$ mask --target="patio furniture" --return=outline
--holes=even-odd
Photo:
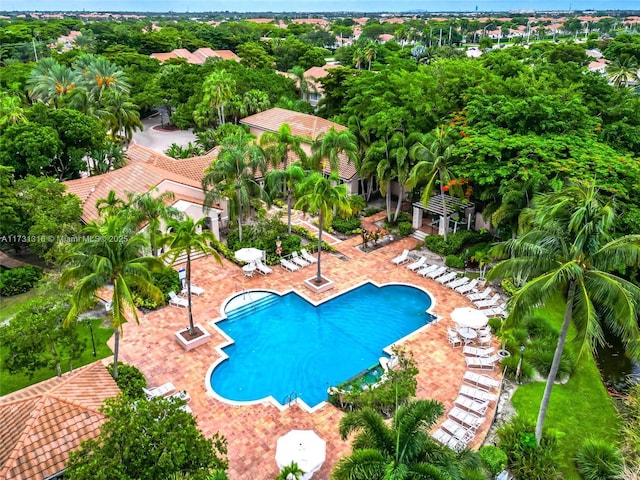
[[[457,328],[457,333],[464,339],[465,343],[465,344],[472,343],[477,337],[477,332],[474,330],[470,328],[467,327]]]
[[[449,327],[447,327],[447,331],[448,343],[452,345],[453,348],[462,347],[463,343],[463,341],[458,334],[454,330]]]
[[[147,388],[143,387],[143,391],[149,400],[153,398],[166,396],[167,394],[176,390],[175,386],[170,382],[164,384],[157,387]]]
[[[453,310],[450,315],[452,320],[460,327],[467,327],[477,329],[487,325],[489,319],[483,312],[475,308],[467,307],[460,307]]]
[[[497,395],[478,388],[473,387],[466,385],[462,385],[460,389],[459,393],[470,398],[474,400],[481,401],[487,401],[489,402],[497,400]]]
[[[465,346],[463,349],[463,354],[467,356],[485,357],[489,357],[493,354],[495,350],[493,347],[485,348],[481,348],[469,346]]]
[[[185,298],[177,295],[174,291],[170,291],[169,294],[170,299],[169,301],[169,305],[178,307],[183,308],[187,308],[188,306],[188,300]]]
[[[184,390],[182,390],[167,396],[166,398],[171,399],[177,399],[182,400],[188,403],[192,400],[188,392]]]
[[[464,410],[456,406],[455,406],[448,412],[448,417],[454,419],[458,422],[470,428],[475,430],[481,426],[485,419],[485,417],[479,416]]]
[[[283,258],[281,260],[281,266],[287,270],[291,272],[295,272],[301,268],[288,260],[287,260]]]
[[[236,259],[242,262],[249,263],[253,262],[257,260],[261,260],[264,256],[264,251],[256,248],[250,247],[242,248],[234,252],[234,255]]]
[[[458,395],[453,404],[464,410],[472,412],[481,416],[485,414],[485,413],[488,408],[489,402],[485,401],[479,401],[473,400],[463,395]]]
[[[455,290],[455,289],[468,283],[471,280],[468,278],[463,276],[463,277],[454,280],[448,283],[447,284],[446,286],[451,289]]]
[[[500,294],[496,293],[492,296],[492,297],[486,300],[477,301],[473,302],[475,306],[479,309],[482,309],[497,306],[501,300]]]
[[[505,318],[507,316],[506,309],[506,304],[505,304],[495,307],[489,308],[484,311],[487,316],[492,318],[499,317]]]
[[[312,430],[292,430],[279,438],[278,437],[276,451],[276,462],[280,470],[295,462],[301,470],[306,473],[297,478],[303,480],[309,480],[322,466],[326,457],[326,442],[322,439]]]
[[[428,278],[434,279],[446,273],[447,271],[447,267],[442,266],[433,271],[428,273],[426,276]]]
[[[296,251],[293,251],[291,255],[291,261],[297,265],[301,267],[305,267],[310,265],[310,263],[305,260],[301,257],[300,257]]]
[[[457,272],[450,272],[436,279],[437,283],[445,284],[453,280],[457,277]]]
[[[473,301],[477,301],[482,300],[489,298],[490,294],[493,292],[492,287],[488,287],[482,292],[467,295],[467,298],[473,302]]]
[[[301,255],[304,259],[310,263],[317,263],[318,261],[318,259],[309,253],[306,249],[302,248],[301,251]]]
[[[455,288],[454,290],[459,293],[464,295],[468,294],[473,291],[475,291],[476,285],[478,284],[478,280],[473,278],[470,282],[464,285]]]
[[[199,296],[205,293],[206,291],[205,289],[193,284],[190,285],[191,294],[194,295]],[[181,295],[187,295],[188,293],[186,285],[182,288],[181,293]]]
[[[447,418],[440,427],[462,441],[466,444],[474,438],[475,432],[467,427],[462,425],[453,419]]]
[[[255,268],[260,274],[265,275],[272,273],[273,271],[271,268],[263,264],[261,260],[257,260],[255,263]]]
[[[396,265],[401,265],[409,261],[409,250],[405,249],[402,253],[391,260],[391,262],[395,264]]]
[[[492,336],[489,332],[489,334],[480,334],[479,332],[479,335],[477,339],[477,343],[481,346],[486,346],[491,344],[492,340]]]
[[[431,265],[424,267],[416,271],[417,274],[421,276],[425,276],[435,270],[439,268],[441,268],[436,265]]]
[[[444,445],[457,452],[462,450],[466,447],[466,443],[447,432],[441,428],[439,428],[431,435],[435,440]]]
[[[483,388],[488,390],[500,387],[500,382],[485,374],[480,374],[470,371],[466,371],[463,377],[463,383],[473,386]]]
[[[253,277],[253,274],[256,269],[256,267],[253,263],[249,263],[249,264],[243,266],[242,268],[243,272],[246,277]]]
[[[422,256],[418,259],[418,260],[408,265],[407,268],[411,271],[416,271],[423,267],[425,265],[426,261],[426,257]]]
[[[487,369],[494,370],[495,362],[500,360],[500,358],[497,354],[489,357],[465,357],[465,361],[468,368],[473,369],[481,369],[479,370]]]

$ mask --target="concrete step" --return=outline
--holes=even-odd
[[[419,230],[414,230],[412,234],[411,235],[412,237],[417,239],[422,242],[423,242],[427,234]]]

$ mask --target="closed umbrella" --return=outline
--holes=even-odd
[[[251,247],[247,247],[235,251],[234,255],[237,260],[248,263],[254,262],[263,258],[264,252],[259,249]]]
[[[475,329],[483,327],[487,325],[489,319],[482,311],[469,307],[460,307],[453,310],[450,316],[454,323],[464,327]]]
[[[307,480],[311,478],[313,474],[320,469],[326,457],[326,442],[322,439],[312,430],[293,430],[277,439],[276,459],[276,463],[281,470],[294,461],[305,474],[300,479]]]

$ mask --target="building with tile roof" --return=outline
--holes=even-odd
[[[337,67],[339,65],[332,65],[326,64],[320,68],[315,66],[310,68],[304,72],[304,76],[307,80],[309,86],[308,97],[308,102],[315,107],[324,97],[324,90],[320,80],[329,74],[329,69]]]
[[[70,452],[79,448],[81,442],[97,436],[105,417],[98,411],[105,399],[117,396],[120,390],[104,365],[99,361],[68,373],[49,379],[13,393],[0,397],[0,416],[3,420],[3,425],[0,431],[0,478],[8,480],[41,480],[57,478],[64,470],[68,461]]]
[[[204,64],[207,59],[211,58],[223,60],[231,60],[240,61],[240,57],[230,50],[214,50],[210,48],[200,48],[192,53],[185,49],[175,49],[171,52],[159,53],[153,53],[149,56],[156,59],[162,63],[172,58],[182,58],[191,64]]]
[[[64,182],[69,193],[77,195],[81,199],[83,211],[82,220],[88,222],[98,219],[99,215],[95,202],[106,197],[112,189],[119,198],[126,199],[129,194],[137,194],[153,191],[159,194],[168,191],[175,195],[170,204],[196,221],[203,217],[208,217],[207,224],[216,237],[220,238],[220,225],[227,225],[228,217],[225,201],[204,212],[204,195],[201,184],[205,168],[209,166],[218,153],[214,151],[204,156],[178,160],[133,143],[126,152],[127,164],[123,167],[104,174],[77,179]]]
[[[301,146],[306,153],[310,155],[312,141],[323,136],[332,128],[338,131],[348,130],[347,127],[316,116],[279,108],[274,108],[243,118],[240,123],[249,127],[251,133],[259,137],[266,131],[277,132],[282,124],[286,123],[290,126],[292,135],[299,137],[303,141]],[[350,193],[357,193],[359,184],[355,166],[344,154],[339,154],[339,163],[338,174],[342,182],[347,183],[347,188]],[[330,173],[330,167],[326,163],[325,172]],[[296,161],[298,158],[291,158],[290,161]]]

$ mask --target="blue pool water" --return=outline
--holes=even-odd
[[[384,354],[382,349],[431,321],[424,311],[431,306],[431,297],[422,290],[410,286],[392,285],[380,287],[368,283],[315,307],[294,292],[282,296],[270,294],[253,303],[225,312],[228,318],[216,324],[236,342],[224,349],[229,358],[216,367],[211,376],[211,386],[217,394],[229,400],[242,401],[258,400],[270,395],[283,405],[293,397],[300,398],[311,407],[327,399],[327,388],[341,383],[355,376],[377,362]]]

